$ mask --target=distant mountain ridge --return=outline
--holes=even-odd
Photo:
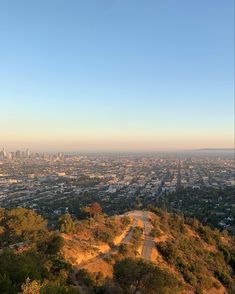
[[[234,151],[234,148],[201,148],[199,149],[195,149],[195,151]]]

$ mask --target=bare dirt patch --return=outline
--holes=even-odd
[[[151,260],[152,262],[156,262],[159,255],[159,254],[156,248],[153,248],[151,254]]]
[[[159,237],[155,237],[154,240],[154,242],[159,243],[160,242],[164,242],[170,239],[172,239],[172,237],[170,235],[166,234],[160,236]]]
[[[105,277],[112,277],[113,273],[113,269],[112,265],[109,264],[102,259],[100,259],[92,263],[91,263],[83,267],[84,269],[88,270],[88,271],[93,273],[94,272],[101,272],[103,273]]]

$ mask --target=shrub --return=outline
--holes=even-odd
[[[161,242],[157,244],[157,247],[160,252],[167,261],[174,262],[176,259],[179,253],[177,249],[177,246],[170,241],[166,241],[168,242]]]
[[[93,273],[89,272],[85,269],[81,269],[76,275],[76,277],[79,281],[83,282],[86,286],[91,287],[89,286],[95,287],[93,288],[99,287],[103,285],[105,279],[103,274],[101,273],[103,272],[95,272]]]
[[[159,231],[157,228],[153,228],[150,233],[150,235],[154,238],[160,237],[161,235],[160,229]]]
[[[138,241],[141,240],[143,233],[143,229],[140,227],[135,227],[133,230],[132,237],[136,240]]]
[[[107,243],[111,246],[113,245],[113,241],[115,236],[113,232],[109,231],[100,231],[96,233],[98,239],[103,242]]]
[[[121,244],[119,247],[119,253],[123,255],[125,257],[129,257],[134,255],[134,251],[132,246],[129,244]]]
[[[60,232],[68,234],[72,234],[75,233],[75,225],[73,220],[70,214],[69,213],[65,213],[67,214],[62,215],[59,220]]]
[[[171,292],[177,293],[180,287],[180,283],[174,275],[166,271],[159,268],[152,263],[145,261],[141,259],[134,259],[128,258],[119,262],[114,265],[114,277],[116,281],[124,291],[126,293],[147,293],[152,294],[156,293],[156,289],[158,289],[157,293],[161,294],[168,293],[173,293]]]
[[[130,217],[126,216],[124,216],[124,218],[123,216],[121,220],[123,225],[128,226],[131,222]]]

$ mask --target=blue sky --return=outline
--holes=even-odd
[[[33,0],[9,1],[0,0],[0,144],[10,149],[28,147],[35,150],[149,150],[202,148],[207,147],[233,147],[234,49],[234,2],[230,0],[223,1],[217,0],[158,0],[88,0],[84,1],[74,0]]]

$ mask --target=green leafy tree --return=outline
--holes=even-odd
[[[130,257],[130,256],[134,257],[135,255],[135,250],[132,245],[133,244],[128,244],[122,243],[119,247],[119,253],[121,254],[125,257]]]
[[[27,278],[25,283],[21,286],[22,292],[20,293],[25,294],[40,294],[40,291],[41,287],[42,287],[40,282],[35,280],[31,281],[29,280],[31,279]]]
[[[42,239],[37,242],[37,247],[38,251],[42,252],[47,255],[55,255],[59,253],[63,245],[63,239],[59,234],[55,233],[51,233],[48,237],[47,235],[46,238]]]
[[[51,255],[59,253],[63,245],[63,239],[60,235],[56,234],[52,234],[50,238],[49,239],[47,248],[46,253]]]
[[[86,269],[82,269],[76,273],[76,278],[84,283],[87,287],[91,287],[95,290],[96,288],[96,290],[100,287],[102,287],[105,281],[105,278],[102,272],[96,272],[92,273],[86,270]],[[95,292],[96,294],[96,291]]]
[[[9,243],[25,241],[35,241],[47,233],[47,222],[41,216],[37,214],[32,210],[24,208],[15,208],[17,209],[12,209],[6,212],[6,215],[4,223],[5,227],[5,237],[7,242]]]
[[[9,293],[9,291],[11,288],[13,292],[15,288],[15,287],[12,283],[12,282],[9,275],[7,274],[9,273],[5,273],[1,271],[0,272],[0,288],[3,294],[7,293],[5,294]]]
[[[116,263],[114,267],[114,277],[125,293],[132,294],[136,293],[151,294],[163,294],[177,293],[180,288],[180,284],[174,275],[170,273],[155,266],[153,263],[145,261],[141,259],[135,259],[128,258]]]
[[[70,286],[61,285],[57,283],[53,282],[51,282],[45,285],[41,288],[40,294],[80,294],[80,292],[77,288]]]
[[[4,220],[5,216],[5,209],[4,208],[0,208],[0,223]]]
[[[122,221],[123,225],[128,226],[131,222],[131,220],[129,216],[124,216],[121,221]]]
[[[14,294],[18,293],[21,289],[21,285],[26,282],[25,281],[27,277],[33,280],[41,280],[45,272],[43,266],[43,262],[40,256],[32,252],[20,254],[16,254],[10,250],[8,250],[1,253],[0,258],[0,289],[1,289],[0,293],[9,294]]]
[[[75,233],[75,225],[73,220],[70,214],[69,213],[65,213],[67,214],[62,215],[59,220],[60,230],[60,232],[70,234]]]

